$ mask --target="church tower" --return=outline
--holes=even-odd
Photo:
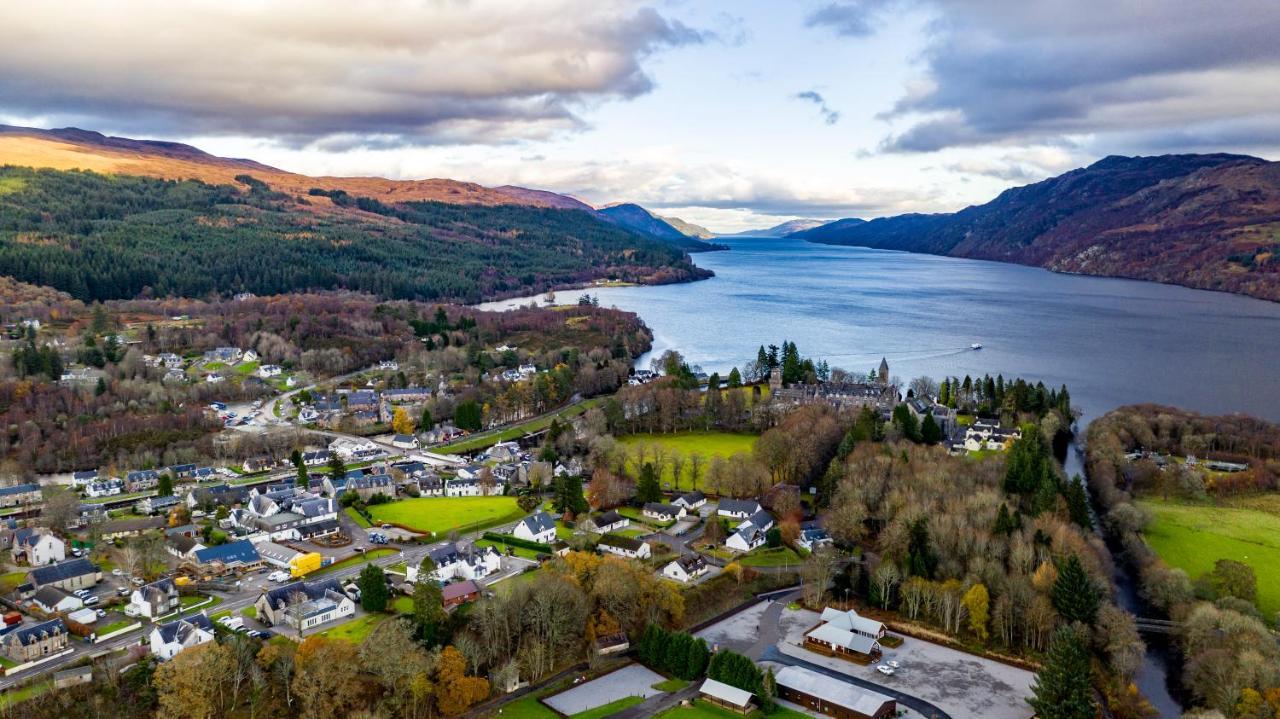
[[[880,384],[884,385],[888,385],[889,381],[889,367],[886,359],[882,357],[878,372],[878,379]]]
[[[771,395],[775,394],[783,388],[782,373],[780,368],[775,368],[771,370],[769,380],[769,386]]]

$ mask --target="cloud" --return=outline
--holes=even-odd
[[[929,40],[921,59],[924,75],[884,117],[905,126],[886,138],[880,149],[892,152],[930,152],[956,146],[1051,143],[1080,138],[1103,144],[1127,141],[1139,146],[1193,142],[1198,148],[1229,148],[1244,140],[1254,147],[1280,147],[1280,53],[1273,36],[1280,23],[1280,6],[1270,0],[1231,0],[1225,3],[1203,3],[1198,0],[1169,0],[1158,5],[1107,1],[1006,3],[1000,0],[949,0],[932,4],[936,15],[928,26]]]
[[[581,110],[599,102],[640,96],[654,87],[642,61],[662,49],[706,41],[709,37],[632,0],[531,0],[527,2],[431,0],[413,3],[384,0],[352,6],[278,0],[250,3],[132,1],[108,4],[73,0],[8,7],[0,32],[0,106],[10,115],[43,115],[56,124],[74,124],[134,135],[235,135],[265,137],[297,147],[320,142],[332,150],[346,147],[501,142],[541,138],[584,127]]]
[[[823,27],[833,30],[837,35],[851,37],[865,37],[873,34],[876,29],[875,16],[887,4],[887,0],[859,0],[855,2],[831,3],[811,13],[805,20],[805,27]]]
[[[1041,180],[1086,164],[1089,160],[1060,148],[1028,148],[1005,153],[997,157],[982,155],[963,158],[941,166],[944,170],[963,175],[977,175],[992,178],[1011,183],[1024,184]]]
[[[841,116],[839,112],[831,109],[827,104],[825,99],[819,92],[812,90],[795,93],[794,98],[813,103],[817,106],[825,124],[832,125],[838,122]]]

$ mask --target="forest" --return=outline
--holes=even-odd
[[[392,299],[451,300],[472,303],[488,298],[539,292],[556,286],[606,279],[654,283],[704,278],[710,274],[693,266],[684,251],[605,223],[582,211],[513,206],[478,206],[417,202],[326,212],[277,192],[249,176],[238,177],[242,187],[136,177],[3,166],[0,175],[10,189],[0,196],[0,275],[61,290],[82,301],[147,297],[202,297],[243,292],[267,295],[314,289],[349,289]]]
[[[1275,578],[1260,576],[1244,559],[1269,552],[1266,535],[1254,535],[1235,556],[1212,555],[1212,569],[1195,577],[1165,561],[1147,542],[1147,533],[1153,530],[1153,517],[1140,500],[1147,498],[1171,498],[1197,507],[1207,525],[1216,523],[1215,507],[1244,495],[1265,500],[1275,488],[1280,454],[1280,426],[1247,416],[1207,416],[1171,407],[1142,405],[1118,408],[1090,424],[1087,440],[1087,465],[1092,496],[1103,511],[1103,527],[1122,549],[1122,558],[1137,571],[1144,599],[1178,625],[1175,637],[1183,662],[1183,682],[1197,707],[1206,712],[1196,716],[1242,719],[1270,719],[1280,713],[1280,648],[1270,627],[1277,618],[1265,616],[1260,608],[1260,581]],[[1231,474],[1204,474],[1171,459],[1188,453],[1246,464],[1249,469]],[[1189,543],[1212,552],[1213,537],[1209,527],[1189,538]],[[1163,455],[1164,467],[1157,465],[1154,454],[1132,455],[1138,451]],[[1268,503],[1259,502],[1258,514],[1270,515]],[[1262,570],[1273,573],[1275,564],[1263,561]]]

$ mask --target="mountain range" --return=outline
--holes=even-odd
[[[716,236],[723,237],[756,237],[777,238],[819,227],[828,223],[828,220],[806,219],[795,219],[764,229],[749,230],[735,233],[722,233]],[[849,219],[841,222],[860,222],[861,220]]]
[[[953,213],[904,215],[870,220],[841,220],[788,236],[813,242],[899,250],[1025,264],[1056,271],[1147,280],[1238,293],[1280,302],[1280,164],[1249,156],[1225,154],[1184,154],[1144,157],[1111,156],[1085,167],[1036,183],[1006,190],[990,202]]]
[[[597,211],[603,218],[620,226],[644,235],[665,241],[690,251],[702,251],[720,249],[728,249],[723,246],[702,242],[699,238],[712,235],[709,230],[675,218],[662,217],[634,203],[617,203],[599,208]]]

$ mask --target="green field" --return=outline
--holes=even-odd
[[[369,511],[375,522],[396,524],[417,532],[443,534],[455,529],[462,531],[475,531],[520,519],[524,514],[516,505],[516,497],[431,497],[407,499],[369,507]]]
[[[330,629],[320,632],[320,635],[330,639],[340,639],[349,641],[357,644],[361,642],[380,624],[392,615],[380,613],[370,613]]]
[[[737,560],[742,566],[765,567],[784,566],[788,565],[796,567],[803,563],[803,559],[793,550],[788,547],[779,547],[770,549],[762,548],[742,556]]]
[[[703,700],[695,700],[691,706],[685,707],[678,706],[656,715],[654,719],[743,719],[743,715],[713,705]],[[809,715],[784,707],[778,706],[773,713],[766,715],[757,710],[746,716],[750,719],[808,719]]]
[[[1190,504],[1152,499],[1140,500],[1140,505],[1152,513],[1154,520],[1145,533],[1146,541],[1170,565],[1183,569],[1193,578],[1211,570],[1216,559],[1232,559],[1252,566],[1257,578],[1259,607],[1265,616],[1273,616],[1280,608],[1280,515],[1257,507],[1266,507],[1266,502],[1255,502],[1250,506],[1223,507],[1206,504]]]
[[[687,459],[692,453],[700,453],[704,459],[699,481],[705,478],[708,464],[713,457],[726,458],[740,452],[751,455],[757,436],[753,434],[746,434],[719,432],[683,432],[683,433],[646,435],[642,434],[629,435],[619,438],[619,442],[633,455],[628,459],[629,471],[635,475],[639,468],[634,466],[637,447],[646,444],[666,451],[669,455],[664,464],[661,478],[664,488],[693,490],[691,468]],[[679,481],[676,481],[670,458],[674,453],[686,457]],[[650,450],[648,460],[652,461],[654,451]]]
[[[500,430],[493,430],[474,434],[464,439],[441,446],[435,451],[452,454],[465,454],[486,448],[500,442],[513,440],[544,429],[550,425],[552,419],[569,419],[584,413],[599,402],[599,397],[578,402],[550,415],[543,416],[536,419]]]

